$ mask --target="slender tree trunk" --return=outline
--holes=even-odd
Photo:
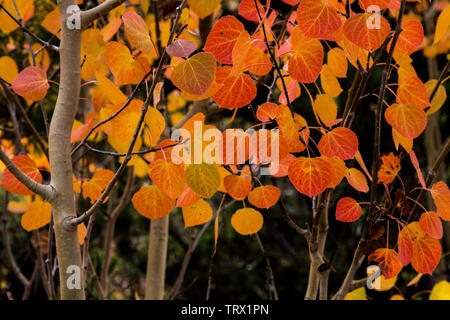
[[[71,226],[64,222],[76,216],[76,212],[73,185],[70,136],[73,122],[76,114],[80,91],[80,65],[81,29],[69,30],[66,25],[67,15],[67,8],[72,5],[76,5],[76,0],[58,0],[61,18],[60,71],[60,85],[56,104],[50,126],[49,137],[49,156],[51,171],[51,183],[57,192],[52,204],[54,217],[55,239],[59,267],[60,281],[60,291],[62,299],[85,299],[83,284],[83,279],[77,279],[77,273],[81,278],[81,256],[77,230],[77,226]]]
[[[145,300],[161,300],[164,298],[165,284],[165,275],[167,252],[168,237],[169,215],[159,219],[151,220],[150,227],[150,232],[148,254],[148,261],[146,277],[146,281]]]

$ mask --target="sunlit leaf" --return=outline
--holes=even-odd
[[[24,173],[29,177],[38,183],[42,183],[42,176],[37,167],[35,162],[26,155],[16,155],[11,161]],[[31,195],[35,194],[24,185],[7,169],[5,169],[2,174],[0,182],[0,185],[9,192],[21,195]]]
[[[243,24],[233,16],[225,16],[218,20],[212,29],[208,36],[204,49],[204,51],[208,52],[213,54],[216,60],[221,63],[228,64],[232,64],[232,51],[237,39],[241,33],[244,29]]]
[[[412,105],[398,104],[394,104],[386,109],[385,114],[386,121],[397,131],[402,135],[407,138],[415,138],[421,135],[424,130],[427,123],[427,118],[425,112],[419,108]]]
[[[291,182],[299,192],[310,197],[320,194],[328,187],[334,176],[334,168],[329,162],[321,158],[310,158],[300,157],[291,163],[288,170],[288,175]]]
[[[122,19],[124,23],[126,35],[131,44],[137,48],[145,53],[151,53],[153,46],[151,41],[150,36],[149,30],[143,19],[135,12],[130,11],[123,14]]]
[[[338,220],[344,222],[353,222],[357,220],[358,220],[361,215],[361,208],[357,201],[352,198],[348,197],[344,197],[339,200],[337,204],[336,211],[336,220]]]
[[[263,217],[260,212],[251,208],[245,208],[236,211],[231,218],[231,223],[233,227],[239,234],[244,235],[248,235],[257,233],[262,227],[264,221]]]
[[[11,88],[19,95],[29,100],[33,101],[37,101],[41,100],[46,96],[49,86],[45,70],[41,69],[40,67],[30,66],[21,71],[16,77],[12,83]]]
[[[358,139],[355,133],[351,130],[347,128],[341,127],[337,127],[322,136],[318,144],[318,148],[321,154],[329,157],[333,157],[335,156],[343,160],[353,159],[358,149],[359,144]]]
[[[200,198],[196,203],[191,206],[182,208],[182,210],[185,227],[186,228],[194,226],[201,225],[209,221],[212,217],[213,211],[211,207],[208,202]]]
[[[107,186],[112,179],[114,175],[112,171],[105,169],[101,169],[96,171],[91,179],[83,184],[83,196],[85,199],[90,198],[92,204],[101,197],[103,191]]]
[[[436,239],[441,239],[443,235],[443,228],[442,223],[439,216],[436,212],[430,211],[429,211],[422,214],[419,221],[419,224],[422,230],[432,237]]]
[[[42,201],[42,199],[37,196],[33,202],[29,206],[25,213],[22,215],[21,222],[22,227],[27,231],[36,230],[46,225],[50,222],[51,216],[51,212],[52,208],[50,203]]]
[[[132,198],[132,202],[134,206],[138,213],[149,219],[158,219],[168,215],[172,210],[175,206],[175,200],[173,200],[162,192],[157,186],[151,185],[153,186],[143,186],[139,191],[134,194]]]
[[[443,181],[439,181],[432,186],[432,190],[431,194],[437,208],[437,212],[442,219],[446,221],[450,221],[450,191],[447,185]]]
[[[251,204],[258,208],[263,209],[267,209],[275,205],[278,201],[280,197],[280,189],[274,186],[266,185],[268,186],[261,186],[253,189],[248,195],[248,199]]]
[[[214,79],[216,71],[216,62],[212,54],[203,52],[195,55],[177,65],[171,75],[171,81],[180,89],[192,94],[201,95],[205,94],[212,83]]]

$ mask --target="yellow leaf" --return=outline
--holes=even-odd
[[[251,208],[246,208],[235,211],[235,213],[231,218],[231,223],[233,227],[239,234],[244,235],[248,235],[257,233],[262,227],[264,222],[263,217],[260,212]]]
[[[443,106],[447,99],[447,95],[445,87],[442,85],[440,85],[432,101],[431,102],[431,107],[425,112],[428,116],[434,113],[440,109]],[[429,96],[431,95],[436,86],[437,82],[437,80],[433,79],[428,81],[425,85],[427,91]]]
[[[324,91],[332,97],[336,97],[339,96],[342,91],[343,91],[336,77],[332,72],[328,65],[324,65],[320,75],[321,79],[321,84]]]
[[[17,66],[15,62],[11,57],[7,56],[4,56],[0,58],[0,77],[9,82],[10,83],[12,83],[18,74],[18,70]]]
[[[429,300],[450,300],[450,283],[444,280],[439,282],[434,286],[430,295]]]
[[[204,164],[191,164],[185,172],[185,176],[186,182],[191,189],[196,193],[201,196],[205,198],[209,198],[213,196],[216,192],[220,186],[221,178],[219,171],[215,165],[203,163]]]
[[[447,6],[440,14],[437,21],[436,26],[434,40],[433,44],[435,44],[446,37],[448,30],[450,26],[450,6]]]
[[[221,2],[221,0],[187,0],[190,9],[201,19],[205,18],[214,12],[219,6]]]
[[[30,231],[38,229],[46,225],[50,222],[51,216],[51,212],[52,208],[50,203],[42,201],[40,197],[36,196],[36,198],[30,205],[26,211],[22,216],[21,221],[22,226],[25,230]]]
[[[337,116],[337,106],[331,96],[322,94],[321,95],[317,95],[313,106],[314,109],[322,123],[326,125],[336,120]]]
[[[360,287],[362,288],[359,288],[346,294],[346,295],[344,298],[344,300],[368,300],[366,294],[365,287]]]
[[[208,202],[200,198],[195,204],[189,207],[182,208],[183,217],[185,224],[185,228],[186,228],[203,224],[209,221],[212,217],[213,211]]]

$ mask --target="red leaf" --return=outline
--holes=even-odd
[[[425,274],[431,274],[436,267],[439,262],[441,254],[442,249],[439,241],[427,235],[426,236],[420,237],[415,240],[413,246],[413,256],[411,262],[414,269],[418,272]]]
[[[232,51],[237,39],[241,32],[245,30],[243,24],[234,17],[232,16],[226,16],[219,19],[212,29],[208,36],[204,49],[205,52],[209,52],[213,54],[216,60],[221,63],[228,64],[232,64]]]
[[[422,230],[428,234],[432,237],[436,239],[441,239],[443,235],[443,228],[442,223],[437,213],[432,211],[430,211],[422,214],[419,221],[419,224]]]
[[[45,70],[34,66],[30,66],[21,71],[14,80],[11,87],[17,94],[29,100],[36,101],[42,100],[46,96],[49,86]]]
[[[0,185],[8,191],[15,194],[24,195],[33,195],[34,193],[30,190],[18,180],[15,177],[8,169],[5,169],[3,173],[1,178]],[[32,179],[38,183],[42,183],[42,176],[39,171],[34,161],[25,155],[18,155],[13,158],[12,162],[28,176]]]
[[[310,158],[300,157],[291,163],[288,170],[288,175],[291,182],[299,192],[308,196],[312,197],[321,193],[328,187],[334,176],[334,167],[327,161],[322,158]]]
[[[385,278],[389,279],[398,275],[403,267],[399,260],[397,252],[391,249],[381,248],[378,249],[368,257],[368,261],[374,261],[378,263],[381,271]]]
[[[348,197],[345,197],[340,199],[337,205],[336,210],[336,220],[338,220],[344,222],[353,222],[357,220],[358,220],[361,215],[361,208],[357,201],[352,198]]]

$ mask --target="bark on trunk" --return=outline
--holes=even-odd
[[[52,177],[51,182],[56,191],[56,195],[52,203],[54,219],[55,239],[59,267],[61,299],[85,299],[83,284],[83,279],[77,277],[82,277],[81,266],[81,253],[78,238],[77,227],[66,224],[67,220],[76,217],[76,209],[73,186],[70,137],[72,125],[76,114],[80,91],[80,65],[81,29],[68,29],[66,24],[67,16],[67,8],[72,5],[76,5],[76,0],[59,0],[58,4],[60,9],[61,21],[60,67],[60,85],[56,104],[49,131],[49,157]]]

